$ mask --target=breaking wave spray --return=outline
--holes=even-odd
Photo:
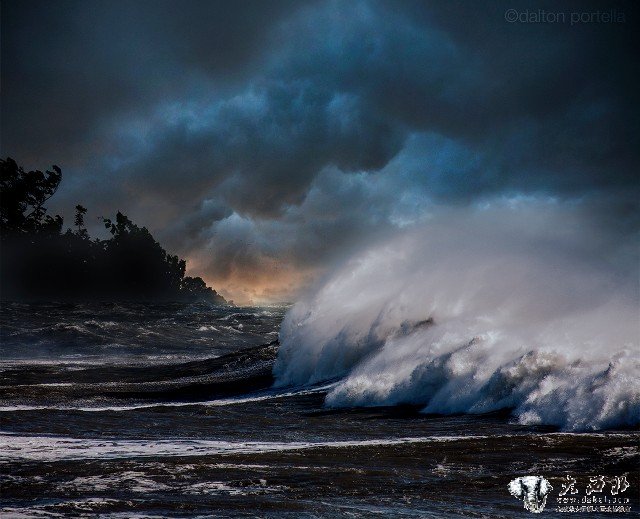
[[[339,380],[326,397],[328,407],[418,405],[427,413],[482,413],[510,407],[521,424],[554,424],[566,430],[590,430],[632,425],[640,423],[640,384],[638,268],[635,240],[615,239],[588,223],[583,211],[563,208],[551,202],[525,202],[518,204],[501,203],[482,209],[443,210],[424,224],[357,254],[325,277],[315,290],[294,305],[285,317],[280,334],[281,346],[274,370],[277,386]]]

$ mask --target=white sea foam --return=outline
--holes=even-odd
[[[588,430],[630,425],[640,423],[640,378],[638,302],[637,238],[622,240],[592,225],[579,208],[565,209],[551,202],[524,202],[472,210],[455,210],[433,217],[422,229],[415,229],[355,256],[326,278],[317,290],[296,304],[286,315],[280,333],[281,345],[274,370],[278,386],[312,383],[341,377],[340,383],[327,395],[326,403],[331,406],[369,406],[408,403],[422,405],[426,413],[482,413],[510,406],[521,423],[555,424],[567,430]]]
[[[95,516],[103,509],[123,503],[117,499],[90,497],[92,498],[71,499],[39,505],[31,505],[27,507],[13,507],[7,506],[0,508],[0,516],[4,519],[21,519],[52,518],[69,517],[69,508],[73,508],[75,516],[80,517]],[[132,514],[127,513],[124,517],[128,519],[156,519],[158,516]],[[110,513],[108,517],[114,517]]]
[[[287,442],[220,441],[212,440],[111,440],[42,436],[31,436],[15,434],[0,433],[0,462],[23,460],[43,462],[66,460],[131,458],[136,457],[175,457],[242,454],[254,454],[325,448],[339,448],[398,445],[412,443],[437,443],[457,441],[468,441],[491,438],[487,436],[435,436],[357,440],[307,442],[303,441]]]
[[[133,471],[125,471],[120,473],[110,474],[105,474],[86,476],[79,476],[69,481],[64,481],[57,484],[57,489],[66,492],[103,492],[118,487],[126,488],[129,492],[142,493],[165,491],[172,488],[168,485],[150,478],[143,472]]]
[[[163,440],[147,439],[121,440],[74,438],[65,437],[13,434],[0,431],[0,463],[20,461],[52,462],[66,460],[101,459],[122,459],[152,457],[190,457],[220,455],[253,454],[320,449],[338,449],[389,446],[411,444],[439,444],[457,442],[476,442],[483,440],[513,439],[515,435],[465,435],[402,437],[329,441],[294,441],[290,442],[240,441],[167,439]],[[572,433],[551,433],[543,435],[532,434],[524,435],[532,441],[557,440]],[[593,438],[606,436],[598,433],[589,433],[576,436]],[[638,438],[634,433],[620,434],[621,439]]]
[[[334,387],[336,383],[297,389],[291,391],[271,390],[239,397],[235,397],[196,402],[164,402],[144,403],[115,406],[42,405],[20,405],[0,406],[0,412],[27,412],[40,410],[59,411],[104,412],[121,412],[164,407],[192,407],[197,406],[210,407],[229,406],[297,396],[302,396],[327,391]]]
[[[158,354],[154,355],[128,354],[109,355],[99,354],[78,354],[58,356],[54,358],[4,358],[0,359],[0,371],[16,369],[27,369],[33,367],[54,367],[62,370],[77,371],[90,368],[110,366],[119,367],[151,367],[178,363],[213,359],[219,356],[208,351],[201,354]],[[35,386],[45,384],[30,384]],[[114,343],[114,347],[121,346]]]
[[[198,331],[204,332],[209,331],[220,331],[215,326],[209,325],[203,325],[198,328]]]

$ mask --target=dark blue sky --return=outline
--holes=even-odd
[[[330,263],[368,241],[427,219],[439,207],[485,204],[497,199],[553,198],[564,204],[584,204],[599,232],[624,235],[637,231],[639,189],[638,34],[637,7],[628,2],[579,2],[249,1],[2,1],[2,152],[27,167],[44,169],[55,162],[64,170],[63,184],[50,208],[69,216],[77,202],[89,207],[88,220],[121,210],[150,228],[167,248],[190,258],[190,269],[237,299],[285,299]],[[522,13],[565,13],[566,23],[510,23],[504,19],[507,8]],[[570,14],[615,10],[625,21],[570,23]]]

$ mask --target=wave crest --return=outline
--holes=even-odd
[[[412,231],[354,257],[326,279],[317,291],[295,305],[286,316],[280,332],[281,345],[274,369],[277,385],[302,384],[341,379],[325,400],[330,407],[418,404],[428,413],[481,413],[511,407],[521,424],[545,423],[571,430],[603,429],[640,423],[640,361],[638,357],[638,304],[636,260],[627,248],[594,234],[577,212],[532,204],[516,208],[505,206],[469,212],[456,211],[434,219],[424,229]]]

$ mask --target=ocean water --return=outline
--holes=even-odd
[[[564,422],[523,420],[516,399],[483,408],[425,409],[425,396],[413,399],[396,396],[413,392],[410,376],[401,371],[407,362],[397,362],[395,376],[390,378],[388,366],[375,356],[397,343],[404,357],[415,354],[413,342],[446,342],[434,322],[398,320],[397,327],[377,349],[364,353],[356,347],[365,344],[358,333],[335,330],[344,311],[334,316],[317,296],[312,309],[308,300],[295,307],[225,308],[202,304],[3,304],[0,313],[0,517],[461,517],[531,517],[521,501],[508,492],[509,481],[522,476],[543,476],[552,486],[543,515],[566,518],[567,497],[576,506],[593,507],[578,513],[583,517],[626,517],[639,513],[639,432],[622,418],[594,429],[577,429]],[[333,346],[316,356],[314,338],[324,334]],[[356,349],[349,358],[336,356],[338,336],[346,352]],[[541,369],[513,368],[524,377],[537,375]],[[367,311],[357,321],[370,330]],[[561,496],[562,488],[574,479],[574,488]],[[375,389],[386,380],[390,391]],[[301,349],[292,357],[295,340]],[[279,354],[279,333],[285,348]]]

